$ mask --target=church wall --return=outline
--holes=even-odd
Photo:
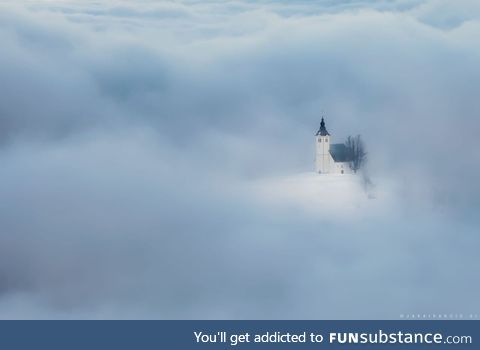
[[[323,173],[330,173],[332,169],[332,164],[334,163],[329,151],[330,147],[330,140],[329,136],[316,136],[316,172]]]
[[[348,162],[337,162],[335,163],[334,164],[334,168],[332,172],[335,173],[342,174],[342,170],[343,172],[343,174],[352,174],[353,172],[350,167]]]

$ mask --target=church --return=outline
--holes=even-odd
[[[345,144],[331,144],[331,137],[326,128],[324,118],[322,118],[319,129],[316,134],[316,160],[315,164],[316,172],[322,174],[352,174],[353,172],[350,166],[350,162],[351,160]]]

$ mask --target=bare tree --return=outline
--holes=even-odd
[[[366,160],[366,155],[367,155],[363,141],[360,135],[354,136],[356,137],[348,136],[345,144],[347,151],[347,157],[350,164],[350,168],[356,173],[365,164]]]

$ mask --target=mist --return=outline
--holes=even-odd
[[[125,1],[97,4],[90,2],[4,3],[0,15],[0,228],[0,318],[96,318],[211,319],[290,318],[339,319],[396,318],[407,313],[460,314],[478,313],[478,218],[480,161],[478,153],[480,67],[478,45],[480,8],[472,1],[460,1],[453,9],[446,1],[336,2],[172,2]],[[349,135],[361,134],[368,151],[368,173],[375,187],[372,199],[360,187],[354,197],[324,198],[298,196],[296,186],[290,192],[279,179],[313,171],[314,135],[323,112],[334,141],[341,142]]]

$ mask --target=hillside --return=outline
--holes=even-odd
[[[281,207],[287,207],[304,210],[310,212],[318,212],[327,213],[335,216],[340,215],[360,213],[365,209],[376,207],[386,208],[388,193],[384,190],[380,190],[377,185],[366,191],[363,185],[361,176],[355,175],[325,174],[322,175],[312,172],[295,175],[262,179],[258,180],[251,184],[251,189],[260,201],[270,206]]]

